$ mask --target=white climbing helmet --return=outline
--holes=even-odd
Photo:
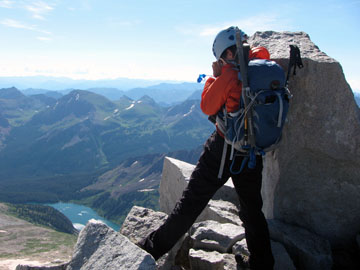
[[[232,26],[228,28],[219,32],[215,38],[213,45],[213,53],[216,59],[219,60],[222,54],[227,48],[231,46],[236,45],[236,40],[235,35],[237,27]],[[247,37],[247,36],[243,31],[239,31],[241,32],[241,37],[242,41],[246,41]]]

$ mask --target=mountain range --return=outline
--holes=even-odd
[[[153,80],[134,79],[126,78],[107,79],[95,80],[78,79],[74,79],[63,77],[37,76],[30,76],[26,77],[0,77],[0,88],[6,88],[12,86],[21,89],[31,88],[40,89],[56,90],[71,89],[85,89],[97,87],[106,88],[115,88],[123,90],[127,90],[138,87],[145,87],[162,83],[177,83],[173,81]]]
[[[203,89],[203,85],[198,83],[150,80],[130,79],[124,78],[101,80],[76,80],[67,78],[63,78],[40,76],[34,76],[32,77],[0,77],[0,89],[3,88],[15,87],[28,96],[39,94],[44,94],[51,97],[58,98],[69,93],[74,90],[87,90],[104,96],[113,101],[117,100],[124,95],[136,100],[147,94],[158,103],[166,106],[181,102],[191,95],[194,91]]]
[[[200,109],[199,92],[189,99],[184,96],[183,101],[171,106],[164,107],[146,95],[134,100],[125,95],[116,100],[111,100],[101,95],[86,90],[74,90],[64,95],[37,94],[28,96],[14,88],[0,89],[0,201],[21,202],[52,202],[60,200],[78,200],[100,211],[111,219],[121,218],[124,210],[131,206],[134,200],[141,200],[145,206],[153,205],[156,209],[157,201],[157,187],[161,178],[162,162],[165,155],[177,157],[189,162],[195,162],[200,154],[202,144],[214,128]],[[144,190],[143,194],[138,190]]]
[[[213,127],[206,121],[206,116],[201,113],[199,106],[199,100],[187,100],[177,105],[165,108],[157,104],[154,100],[147,96],[134,100],[124,96],[120,99],[113,102],[102,96],[89,91],[75,90],[57,100],[41,94],[28,97],[15,88],[0,89],[0,120],[1,126],[0,177],[8,177],[16,166],[17,174],[21,173],[26,175],[63,174],[108,168],[129,157],[155,153],[162,153],[176,150],[191,149],[201,144]]]
[[[125,91],[115,88],[99,88],[101,87],[85,89],[86,90],[103,96],[107,98],[112,101],[116,101],[125,95],[126,96],[134,100],[136,100],[146,95],[152,98],[156,102],[165,107],[179,103],[187,99],[200,99],[202,89],[204,85],[192,83],[188,83],[170,84],[163,83],[147,87],[141,87],[135,88]],[[43,94],[49,97],[55,98],[57,99],[64,95],[69,94],[71,91],[79,89],[68,89],[56,91],[41,89],[28,88],[20,91],[27,96],[31,96],[39,94]]]

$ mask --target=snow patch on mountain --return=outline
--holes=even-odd
[[[156,190],[154,189],[141,189],[143,190],[138,190],[138,192],[150,192]]]
[[[131,167],[133,167],[140,162],[136,161],[132,163]]]
[[[183,115],[185,117],[186,117],[192,113],[195,108],[195,105],[192,105],[189,112]]]
[[[72,146],[82,141],[82,139],[77,135],[75,135],[70,141],[63,146],[61,150],[63,150]]]
[[[133,108],[135,105],[133,102],[129,107],[125,108],[125,110],[129,110]]]

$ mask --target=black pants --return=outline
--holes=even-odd
[[[223,149],[224,139],[215,131],[204,145],[204,150],[191,176],[188,186],[184,191],[182,197],[164,223],[159,229],[151,233],[142,243],[144,247],[156,260],[171,249],[180,238],[187,232],[218,189],[231,177],[240,201],[240,210],[239,215],[244,225],[246,238],[250,254],[250,265],[251,269],[273,269],[274,261],[271,250],[268,228],[265,218],[261,210],[263,202],[261,197],[262,167],[262,158],[258,156],[255,169],[250,169],[246,166],[240,174],[234,176],[230,172],[230,162],[229,158],[230,150],[227,151],[227,157],[222,178],[218,180],[218,175]],[[238,157],[236,161],[239,166],[242,162],[242,158]]]

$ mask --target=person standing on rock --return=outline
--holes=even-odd
[[[273,269],[274,261],[271,249],[269,233],[266,221],[261,209],[263,204],[261,195],[262,173],[262,157],[257,155],[255,168],[251,169],[247,166],[238,174],[231,174],[230,169],[231,162],[229,157],[231,151],[229,146],[223,169],[222,175],[219,179],[218,174],[220,169],[224,144],[224,137],[219,126],[216,130],[208,139],[204,145],[204,149],[192,174],[188,185],[172,212],[162,226],[137,244],[152,255],[156,260],[169,251],[183,235],[187,232],[218,189],[231,177],[240,201],[240,210],[239,215],[245,229],[245,234],[250,255],[249,262],[250,268],[264,270]],[[225,105],[229,113],[238,109],[242,89],[242,85],[238,78],[238,72],[235,68],[236,52],[235,27],[231,27],[218,33],[213,44],[213,53],[218,61],[212,63],[213,76],[206,81],[202,95],[201,108],[204,113],[209,116],[216,115]],[[270,59],[269,53],[263,46],[250,49],[249,58]],[[243,157],[238,156],[236,162],[240,167]],[[246,43],[246,36],[243,34],[243,43]]]

